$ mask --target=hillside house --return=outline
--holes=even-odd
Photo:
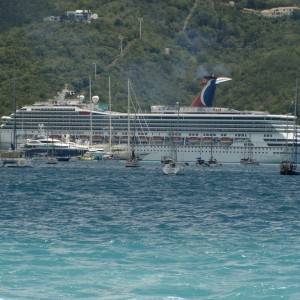
[[[67,17],[69,20],[82,21],[88,21],[90,18],[91,14],[90,10],[77,10],[75,11],[67,11]]]
[[[44,21],[54,21],[52,22],[59,21],[80,21],[89,22],[93,19],[98,19],[98,14],[94,14],[89,10],[78,10],[74,11],[67,11],[66,16],[61,16],[63,17],[57,16],[44,17]]]
[[[261,11],[261,13],[263,16],[272,17],[289,16],[290,15],[296,10],[300,9],[299,7],[294,6],[292,7],[281,7],[273,8],[266,10]]]

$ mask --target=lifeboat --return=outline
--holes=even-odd
[[[87,135],[80,135],[79,138],[82,139],[89,139],[89,136]]]
[[[189,143],[193,144],[200,143],[200,140],[202,140],[198,137],[189,137],[188,140]]]
[[[150,140],[154,141],[155,143],[159,143],[163,142],[163,137],[159,136],[153,136],[149,138],[151,139]]]
[[[90,115],[90,111],[79,111],[78,114],[79,116],[83,116]]]
[[[181,137],[180,137],[175,136],[171,137],[171,139],[174,143],[179,144],[183,142],[183,138]]]
[[[63,137],[60,135],[50,135],[49,138],[54,139],[60,139]]]
[[[224,137],[220,138],[220,144],[227,145],[231,145],[233,142],[233,138],[227,137]]]
[[[117,136],[113,136],[112,139],[112,141],[119,141],[119,138],[121,137]]]
[[[149,137],[147,136],[138,136],[138,138],[137,138],[140,143],[148,143],[149,139]]]
[[[126,136],[121,136],[120,138],[120,142],[123,143],[127,143],[128,141],[128,137]]]
[[[93,138],[93,140],[98,141],[103,141],[104,137],[103,139],[103,136],[99,135],[94,135]]]
[[[211,144],[212,142],[212,138],[210,137],[203,137],[205,138],[201,138],[201,144]]]

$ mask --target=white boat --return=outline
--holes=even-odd
[[[180,175],[184,174],[184,164],[176,162],[175,160],[171,160],[163,166],[162,170],[165,175]]]
[[[133,150],[131,155],[129,159],[126,161],[125,166],[128,167],[132,167],[134,168],[139,167],[141,166],[140,161],[136,156],[134,150]]]
[[[177,143],[179,135],[178,134],[178,126],[179,108],[179,104],[178,102],[176,103],[177,109],[177,127],[176,136],[172,131],[171,138],[171,143],[172,143],[170,156],[167,158],[163,157],[161,160],[164,164],[162,170],[165,175],[176,175],[183,174],[184,172],[184,164],[177,161]]]
[[[86,153],[82,156],[80,156],[77,158],[81,161],[94,161],[95,159],[95,157],[89,154]]]
[[[211,138],[210,145],[210,157],[208,161],[207,162],[210,167],[219,167],[223,165],[220,163],[219,162],[213,155],[213,151],[214,147],[213,144],[215,140],[214,138]]]
[[[133,135],[131,136],[130,116],[130,107],[132,103],[131,99],[130,90],[130,82],[128,78],[128,118],[127,137],[128,135],[127,144],[128,142],[127,148],[132,150],[129,158],[126,162],[125,166],[133,168],[140,167],[140,161],[135,151],[136,133],[136,129],[135,131],[136,125],[136,119],[135,117],[134,124]]]
[[[297,133],[298,127],[296,124],[297,113],[298,95],[298,77],[296,80],[296,89],[294,105],[294,114],[295,118],[294,123],[294,129],[293,136],[294,138],[292,150],[289,154],[288,150],[285,154],[288,156],[280,162],[280,174],[283,175],[300,175],[300,168],[298,164],[297,149]]]
[[[56,157],[50,156],[46,158],[46,164],[57,164],[58,163],[58,159]]]
[[[95,105],[97,105],[99,98],[98,96],[93,96],[92,98],[91,85],[91,78],[89,75],[89,85],[90,89],[89,91],[90,97],[89,104],[90,112],[89,116],[90,120],[90,130],[88,148],[87,152],[82,156],[80,156],[80,160],[84,160],[88,161],[95,160],[102,160],[103,156],[107,155],[107,151],[105,151],[103,147],[101,147],[98,145],[94,145],[93,126],[93,109]],[[95,140],[96,139],[103,141],[103,137],[101,136],[95,136]]]
[[[103,149],[105,148],[96,147],[92,147],[84,154],[94,157],[94,160],[102,160],[104,156],[108,154],[108,152]]]
[[[259,163],[253,156],[253,148],[252,150],[253,145],[250,137],[248,141],[245,142],[245,150],[244,159],[243,157],[240,161],[241,164],[246,165],[259,165]]]
[[[259,165],[259,161],[258,163],[255,159],[251,158],[247,157],[249,158],[245,158],[241,159],[240,163],[244,165]]]
[[[208,165],[211,167],[218,167],[222,165],[222,164],[217,161],[218,160],[212,157],[208,160]]]
[[[64,157],[74,157],[85,153],[88,149],[88,144],[86,143],[74,142],[70,141],[68,134],[64,135],[59,138],[52,136],[54,135],[47,136],[45,131],[44,124],[39,124],[38,126],[39,128],[38,133],[35,138],[30,138],[26,139],[23,143],[19,145],[19,149],[24,152],[26,157],[39,157],[45,155],[49,152],[53,152],[55,156]]]
[[[23,153],[20,151],[12,150],[8,150],[10,151],[0,151],[0,166],[5,167],[26,167],[30,166],[30,164],[29,160],[23,157]]]
[[[54,147],[54,142],[52,138],[51,144],[51,148],[49,149],[47,149],[47,153],[46,164],[56,164],[58,163],[58,159],[54,155],[55,148]]]
[[[214,138],[213,151],[214,156],[220,163],[239,163],[244,156],[244,145],[251,135],[253,154],[259,163],[280,163],[287,146],[288,151],[292,151],[294,138],[293,133],[295,116],[291,114],[271,114],[259,111],[241,111],[228,108],[213,107],[214,94],[216,87],[225,82],[230,80],[230,78],[211,76],[205,76],[202,90],[190,106],[181,106],[179,111],[178,126],[179,138],[176,142],[178,159],[184,162],[195,162],[200,152],[202,158],[208,162],[210,155],[210,138]],[[109,111],[107,104],[101,103],[93,104],[93,110],[89,104],[84,102],[84,97],[74,98],[68,90],[64,89],[56,98],[43,102],[37,102],[32,105],[26,105],[9,116],[3,116],[0,131],[0,148],[8,150],[14,128],[14,119],[19,135],[17,140],[19,144],[38,134],[39,124],[44,124],[46,128],[52,128],[52,135],[62,136],[68,134],[82,140],[90,138],[90,118],[92,118],[93,130],[93,140],[97,136],[101,136],[104,144],[108,144],[111,137],[112,147],[121,148],[127,145],[126,139],[120,138],[126,136],[128,117],[127,113]],[[177,109],[175,105],[155,105],[151,107],[151,112],[136,112],[130,114],[130,122],[132,127],[136,116],[136,134],[137,138],[135,149],[139,156],[145,154],[144,161],[160,161],[162,156],[170,155],[171,141],[169,134],[171,128],[177,126]],[[51,114],[51,123],[48,119]],[[127,150],[127,156],[131,152]]]

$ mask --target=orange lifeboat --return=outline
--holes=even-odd
[[[153,136],[149,137],[150,142],[155,143],[162,143],[163,141],[163,137],[159,136]]]
[[[49,138],[54,139],[61,139],[62,136],[60,135],[50,135]]]
[[[171,137],[171,139],[174,143],[179,144],[183,142],[183,138],[181,137],[180,137],[175,136]]]
[[[93,138],[93,140],[98,141],[102,141],[103,140],[103,136],[99,135],[94,135]]]
[[[149,137],[147,136],[138,136],[138,141],[142,143],[147,143],[149,141]]]
[[[113,136],[112,139],[112,141],[116,142],[119,141],[119,136]]]
[[[201,138],[201,143],[204,144],[210,144],[212,142],[212,138],[210,137],[205,137]]]
[[[233,143],[233,138],[227,137],[221,137],[220,140],[220,144],[229,145]]]
[[[150,138],[153,140],[156,141],[162,141],[163,138],[160,136],[154,136]]]
[[[198,137],[189,137],[188,140],[188,142],[193,144],[198,143],[199,143],[201,139]]]

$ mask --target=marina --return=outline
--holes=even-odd
[[[135,129],[135,151],[146,161],[160,161],[162,156],[170,155],[172,144],[176,144],[178,161],[187,162],[194,162],[200,156],[207,161],[213,156],[219,163],[239,163],[245,156],[245,152],[251,143],[251,152],[258,163],[279,163],[282,159],[283,153],[292,152],[294,147],[294,133],[300,130],[294,131],[294,124],[295,116],[291,114],[274,115],[267,112],[251,111],[242,111],[226,108],[214,107],[213,103],[216,86],[230,80],[230,78],[211,76],[206,76],[203,81],[203,88],[191,104],[191,106],[180,106],[178,111],[176,105],[161,106],[157,105],[151,106],[151,112],[142,113],[137,109],[128,113],[115,112],[108,109],[104,110],[102,104],[92,102],[86,103],[83,96],[74,99],[74,93],[66,88],[55,98],[46,102],[37,102],[33,105],[24,106],[9,116],[3,116],[0,131],[0,145],[2,149],[9,149],[13,136],[15,123],[17,133],[16,144],[30,146],[29,141],[34,144],[42,126],[47,136],[62,138],[67,135],[72,143],[78,144],[78,142],[88,144],[92,140],[94,145],[110,152],[113,148],[127,150],[126,160],[130,155],[130,148],[127,141],[133,139],[133,131],[128,136],[128,126]],[[29,157],[33,150],[27,149],[26,153]],[[178,132],[174,134],[173,129],[178,127]],[[67,146],[69,150],[65,153],[71,152],[71,146]],[[59,151],[59,144],[55,151]]]

